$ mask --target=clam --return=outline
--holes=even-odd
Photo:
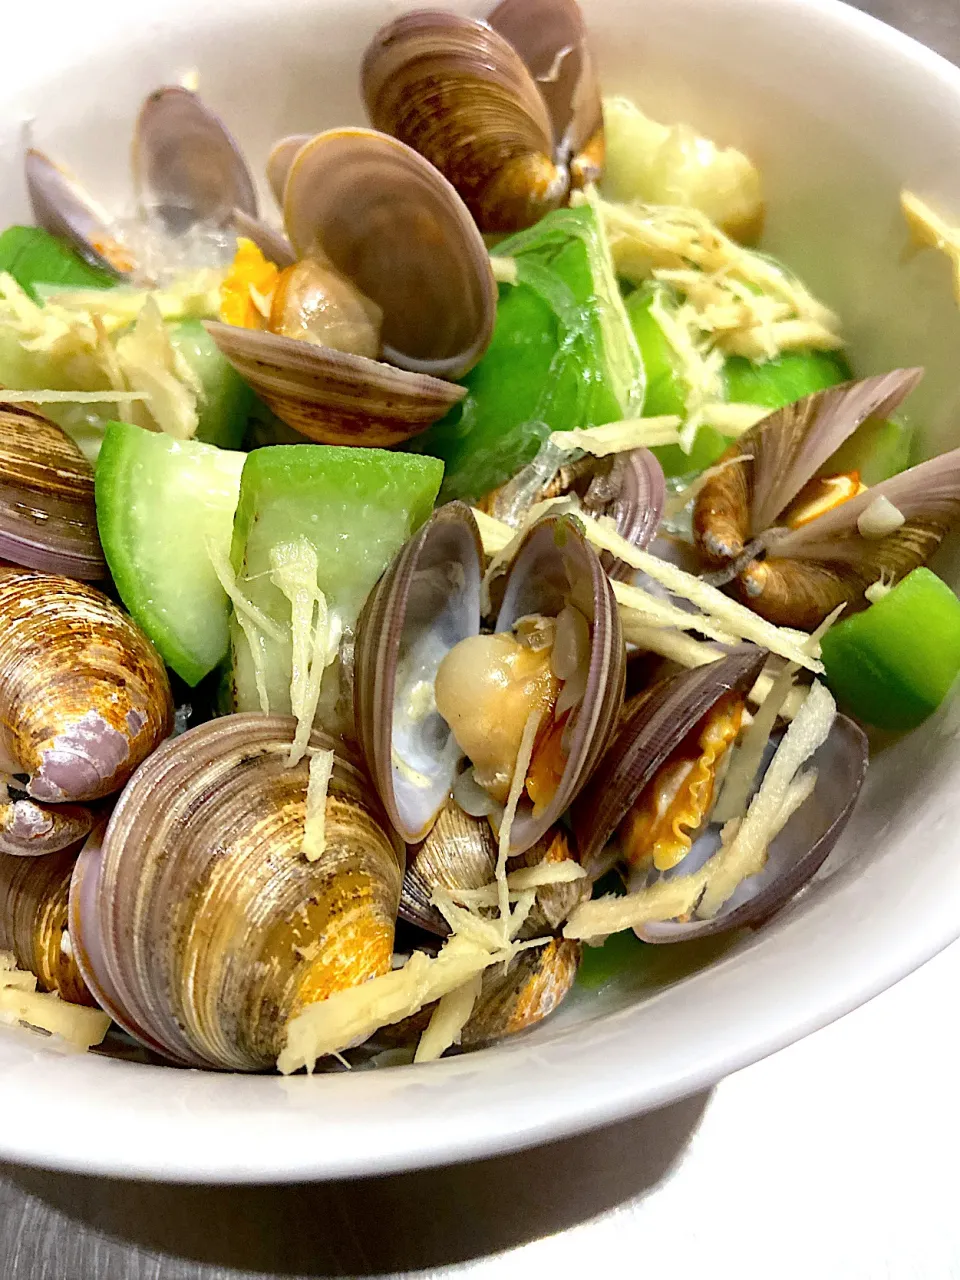
[[[309,761],[289,766],[289,748],[296,727],[293,718],[237,714],[197,727],[164,745],[138,770],[118,803],[100,843],[93,841],[81,856],[73,891],[77,953],[91,988],[108,1011],[135,1036],[171,1060],[187,1065],[246,1071],[270,1068],[282,1047],[287,1020],[306,1005],[390,970],[403,852],[360,769],[343,754],[336,754],[325,806],[325,847],[316,862],[303,856]],[[312,749],[343,749],[316,731],[309,742]]]
[[[600,175],[603,152],[600,98],[578,9],[567,0],[536,0],[535,4],[501,3],[488,23],[430,9],[408,13],[387,24],[376,35],[364,55],[361,85],[372,124],[409,144],[433,163],[456,187],[483,232],[507,232],[527,227],[566,201],[573,181],[577,186]]]
[[[118,277],[125,277],[134,269],[134,263],[129,251],[119,238],[112,218],[86,191],[75,175],[35,147],[25,152],[24,169],[27,190],[36,224],[52,234],[69,242],[87,262]]]
[[[42,989],[56,992],[66,1001],[90,1005],[95,1003],[82,977],[73,952],[68,924],[68,891],[77,854],[75,847],[37,858],[15,858],[0,854],[0,950],[11,951],[21,967],[35,974]]]
[[[157,215],[172,234],[181,234],[199,221],[215,226],[228,226],[236,208],[255,218],[258,209],[254,183],[239,148],[221,120],[203,102],[197,94],[181,86],[165,86],[149,94],[141,109],[134,134],[133,153],[134,183],[142,213]]]
[[[283,208],[286,183],[293,162],[297,154],[314,135],[310,134],[297,134],[287,136],[281,139],[273,146],[267,160],[266,173],[268,183],[279,206]]]
[[[402,918],[442,938],[449,933],[449,925],[431,902],[432,895],[438,888],[449,891],[479,889],[494,881],[497,861],[497,843],[488,823],[464,812],[453,798],[449,797],[423,841],[409,848],[399,911]]]
[[[552,123],[558,154],[570,166],[571,187],[580,188],[601,178],[604,164],[604,147],[602,102],[582,14],[576,0],[501,0],[486,20],[517,50],[534,79],[546,104]]]
[[[674,753],[717,705],[740,699],[740,705],[762,669],[767,655],[765,651],[747,645],[721,660],[662,680],[634,697],[625,707],[617,732],[599,766],[596,778],[572,809],[571,818],[582,864],[594,877],[607,869],[603,856],[613,835],[630,813],[640,795]]]
[[[863,606],[865,590],[880,579],[896,581],[930,557],[960,515],[960,450],[942,455],[864,491],[856,476],[823,477],[823,469],[840,445],[868,418],[889,416],[919,381],[922,370],[903,370],[820,392],[775,413],[739,438],[727,456],[729,463],[701,488],[694,508],[694,532],[699,553],[752,609],[774,623],[814,630],[838,605]],[[886,501],[904,519],[890,532],[870,528],[870,510]]]
[[[391,823],[407,844],[417,844],[426,837],[451,793],[461,754],[451,731],[436,710],[434,687],[437,671],[445,656],[463,640],[479,633],[482,550],[479,532],[468,506],[452,502],[438,509],[399,553],[366,602],[358,623],[355,651],[355,729],[371,775]]]
[[[0,406],[0,557],[15,564],[81,579],[100,579],[109,576],[97,532],[93,470],[81,451],[57,425],[23,406]]]
[[[180,86],[165,86],[150,94],[142,106],[136,126],[132,147],[133,176],[142,218],[158,217],[170,235],[181,235],[199,222],[217,228],[230,225],[235,211],[255,219],[258,205],[253,181],[235,141],[222,122],[195,93]],[[137,272],[138,263],[121,235],[116,222],[84,188],[75,175],[33,147],[24,155],[26,185],[37,225],[68,241],[87,261],[121,278]]]
[[[575,981],[581,957],[581,947],[578,942],[565,939],[552,939],[545,945],[520,952],[506,968],[495,966],[484,974],[479,997],[461,1034],[460,1043],[464,1049],[479,1048],[513,1034],[530,1028],[554,1012],[569,992]]]
[[[94,824],[93,812],[85,806],[68,804],[44,805],[33,800],[24,792],[8,785],[6,800],[0,802],[0,853],[9,856],[30,857],[49,854],[76,845],[88,835]]]
[[[487,794],[486,811],[497,823],[510,791],[523,738],[531,751],[527,781],[518,797],[508,850],[515,855],[530,849],[555,823],[587,781],[615,725],[625,690],[625,649],[610,581],[577,525],[565,517],[547,517],[525,536],[508,573],[494,636],[480,636],[480,541],[472,515],[461,503],[442,507],[403,549],[368,601],[359,623],[356,655],[357,733],[375,784],[392,821],[409,844],[424,840],[454,785],[463,755],[472,761],[472,778]]]
[[[608,517],[614,521],[618,533],[637,548],[646,549],[658,532],[666,499],[665,479],[658,459],[648,449],[638,449],[605,457],[583,456],[573,461],[562,463],[550,479],[542,485],[534,475],[527,482],[526,475],[540,465],[537,459],[507,484],[485,496],[478,505],[483,511],[517,528],[528,510],[537,502],[570,494],[578,497],[585,512],[594,518]],[[621,580],[632,580],[635,570],[604,551],[600,560],[610,576]]]
[[[628,703],[619,731],[597,771],[595,780],[574,807],[571,816],[585,868],[596,877],[619,857],[631,868],[631,885],[637,889],[698,870],[719,847],[719,831],[706,828],[730,748],[737,736],[744,699],[764,663],[765,652],[746,646],[713,663],[664,678]],[[673,942],[764,922],[815,874],[840,835],[856,802],[867,764],[866,737],[852,721],[838,715],[827,739],[810,761],[817,774],[813,796],[793,814],[771,844],[764,871],[743,881],[716,916],[646,924],[636,930],[646,942]]]
[[[827,741],[811,759],[811,767],[817,771],[816,787],[810,799],[797,810],[769,846],[766,865],[760,873],[745,879],[714,916],[670,921],[651,921],[636,930],[644,942],[663,944],[708,937],[739,928],[758,928],[809,883],[838,841],[855,807],[868,765],[868,744],[864,732],[850,719],[839,714]],[[688,862],[682,863],[665,878],[695,870],[713,854],[719,845],[718,833],[711,829],[695,845]]]
[[[442,915],[432,904],[431,897],[437,889],[448,891],[456,901],[458,890],[476,890],[491,886],[496,874],[498,846],[488,821],[468,815],[452,796],[441,810],[431,830],[422,842],[409,848],[401,895],[400,914],[402,918],[439,937],[446,937],[451,929]],[[540,937],[556,930],[580,901],[589,896],[589,882],[585,880],[539,886],[535,902],[520,935],[526,938]],[[575,860],[569,837],[562,827],[557,824],[524,853],[507,861],[507,872],[540,865]]]
[[[308,437],[328,443],[391,445],[410,438],[447,413],[466,393],[447,380],[462,376],[480,359],[490,340],[496,309],[496,290],[486,248],[459,196],[428,162],[397,140],[363,129],[339,129],[320,134],[298,149],[284,181],[284,223],[298,263],[281,273],[274,299],[282,295],[287,323],[280,323],[273,307],[262,329],[245,329],[213,323],[207,326],[221,350],[281,419]],[[333,332],[330,314],[345,319],[365,313],[370,325],[342,324]]]
[[[101,593],[67,578],[4,566],[0,570],[0,753],[9,772],[20,778],[29,797],[43,802],[84,801],[107,795],[123,785],[140,762],[169,734],[174,721],[168,676],[158,655],[132,621]]]

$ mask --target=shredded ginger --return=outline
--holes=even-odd
[[[333,749],[315,749],[310,752],[304,833],[302,852],[308,861],[317,861],[326,849],[325,827],[326,803],[335,757]]]
[[[291,679],[290,694],[292,711],[297,720],[297,729],[290,755],[290,764],[296,764],[305,753],[319,702],[324,671],[336,660],[343,631],[342,619],[328,608],[325,595],[318,585],[318,557],[315,547],[304,537],[295,543],[275,545],[270,552],[272,580],[291,604]]]
[[[739,355],[762,363],[789,351],[807,348],[835,350],[842,346],[837,317],[788,272],[764,255],[736,243],[697,209],[663,205],[598,201],[618,274],[638,284],[651,280],[668,287],[683,298],[666,335],[691,371],[692,382],[708,398],[711,381],[699,366],[716,350],[724,356]]]
[[[15,1025],[23,1025],[58,1036],[74,1048],[86,1050],[102,1042],[110,1025],[110,1017],[100,1010],[63,1001],[56,993],[38,993],[36,977],[17,968],[15,957],[10,952],[0,952],[0,1022]]]

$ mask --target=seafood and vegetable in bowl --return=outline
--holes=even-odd
[[[601,91],[586,24],[573,0],[504,0],[482,20],[418,9],[372,32],[357,74],[368,119],[277,140],[266,168],[267,205],[239,144],[193,83],[158,86],[133,122],[132,212],[113,213],[35,136],[23,158],[35,222],[0,234],[0,755],[0,1020],[99,1052],[174,1066],[241,1072],[385,1068],[480,1049],[526,1031],[631,966],[714,939],[732,947],[805,892],[842,835],[874,755],[922,725],[950,695],[960,664],[960,603],[935,566],[960,516],[960,449],[927,458],[910,402],[923,368],[853,369],[841,318],[763,245],[764,174],[747,154]],[[938,251],[958,242],[942,214],[905,190],[903,237]]]

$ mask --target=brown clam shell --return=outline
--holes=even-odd
[[[56,992],[68,1002],[91,1005],[96,1003],[86,986],[73,955],[68,928],[68,891],[77,853],[74,848],[34,858],[11,857],[0,853],[0,950],[11,950],[21,967],[35,974],[42,990]]]
[[[11,788],[8,798],[0,804],[0,853],[10,856],[29,857],[46,855],[76,845],[88,835],[95,823],[92,810],[84,806],[67,804],[42,805]]]
[[[287,135],[274,144],[267,159],[266,172],[268,183],[278,205],[282,208],[287,178],[296,155],[300,150],[315,135],[309,134]]]
[[[435,712],[421,716],[404,714],[411,682],[432,681],[445,654],[464,638],[479,633],[482,544],[473,514],[465,504],[457,502],[440,507],[399,553],[366,602],[358,623],[355,651],[355,728],[368,768],[391,823],[409,845],[423,841],[446,802],[455,779],[460,753],[450,729]]]
[[[207,107],[197,94],[181,86],[164,86],[151,93],[144,102],[137,121],[132,152],[134,182],[141,208],[157,213],[174,233],[183,231],[198,221],[227,226],[236,208],[254,217],[258,211],[255,185],[238,146],[218,116]]]
[[[455,186],[483,232],[508,232],[528,226],[564,202],[569,190],[569,172],[553,160],[553,128],[543,97],[518,52],[486,23],[439,11],[421,10],[401,16],[380,30],[365,53],[362,71],[363,92],[372,124],[418,150]]]
[[[566,939],[553,939],[545,945],[526,950],[518,954],[504,973],[501,966],[494,966],[484,973],[480,996],[461,1034],[461,1046],[466,1049],[478,1048],[529,1028],[543,1020],[557,1009],[574,984],[582,953],[580,944]]]
[[[142,760],[170,733],[173,723],[172,697],[165,668],[152,646],[126,615],[98,591],[64,577],[2,566],[0,570],[0,752],[29,778],[24,788],[33,799],[50,802],[92,800],[120,788]]]
[[[375,361],[292,339],[209,321],[205,326],[226,358],[283,422],[311,440],[331,444],[390,447],[413,437],[441,418],[466,395],[464,388],[426,375],[412,373]]]
[[[587,31],[577,0],[502,0],[486,19],[518,52],[532,75],[545,102],[552,122],[554,138],[560,157],[570,165],[572,186],[579,188],[600,179],[603,170],[604,150],[602,103],[599,83],[587,41]]]
[[[409,922],[441,937],[447,936],[450,930],[446,920],[431,903],[431,896],[437,888],[450,890],[483,888],[494,880],[497,862],[497,842],[488,821],[468,816],[451,797],[440,811],[433,826],[422,842],[409,848],[401,895],[400,915]]]
[[[15,564],[81,579],[94,580],[106,578],[108,573],[97,530],[93,470],[81,451],[57,425],[26,407],[0,405],[0,557]]]
[[[491,339],[496,312],[497,291],[487,250],[468,209],[449,182],[421,155],[397,139],[368,129],[344,128],[320,133],[297,151],[285,182],[284,219],[291,245],[301,258],[317,251],[382,311],[383,359],[413,373],[456,379],[468,372],[482,356]]]
[[[326,850],[312,863],[302,853],[309,760],[292,767],[287,761],[296,721],[286,717],[239,715],[204,724],[169,742],[144,764],[121,797],[103,837],[93,920],[88,909],[83,952],[86,962],[104,967],[94,982],[122,1010],[124,1024],[170,1059],[190,1065],[249,1071],[271,1067],[282,1045],[287,1021],[308,1004],[390,969],[403,854],[361,770],[338,754],[326,801]],[[327,749],[334,743],[315,731],[310,746]]]
[[[746,692],[752,687],[767,658],[766,650],[745,646],[718,661],[665,678],[636,697],[627,705],[619,728],[598,767],[596,777],[572,809],[571,819],[582,863],[591,876],[605,869],[600,855],[641,792],[678,745],[721,697],[731,692]]]
[[[521,937],[534,938],[556,931],[579,903],[591,897],[591,882],[586,879],[538,887],[536,894],[536,902],[521,931]],[[560,824],[549,830],[526,852],[508,861],[508,873],[523,868],[577,859],[570,836]]]

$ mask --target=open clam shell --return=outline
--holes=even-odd
[[[600,86],[588,44],[585,24],[577,0],[502,0],[486,19],[518,52],[534,79],[548,109],[559,156],[570,168],[573,187],[582,187],[601,178],[604,158],[603,119]]]
[[[817,770],[817,782],[811,797],[798,809],[770,845],[766,865],[760,873],[743,881],[715,917],[685,921],[650,922],[637,929],[638,935],[647,943],[668,943],[693,940],[744,927],[758,927],[796,895],[816,874],[840,837],[854,809],[868,765],[868,742],[862,730],[848,718],[839,714],[827,740],[811,760],[811,766]],[[708,832],[674,870],[664,873],[667,878],[696,870],[716,849],[719,840],[715,832]]]
[[[224,355],[281,420],[308,438],[323,443],[385,448],[411,439],[443,416],[466,395],[464,388],[426,375],[407,372],[381,362],[284,337],[209,321],[205,326]]]
[[[403,849],[371,794],[368,779],[343,756],[337,755],[326,799],[326,844],[317,862],[303,857],[308,760],[291,767],[287,761],[295,726],[292,718],[246,715],[205,724],[169,742],[143,766],[119,800],[90,871],[96,882],[96,908],[78,904],[85,964],[92,965],[94,990],[101,990],[132,1033],[173,1060],[190,1065],[249,1071],[272,1066],[282,1044],[287,1020],[307,1004],[390,969]],[[335,744],[314,732],[310,746],[329,750]],[[83,893],[83,877],[76,878],[75,893]]]
[[[373,126],[393,135],[425,156],[456,188],[483,232],[503,232],[527,227],[564,201],[569,191],[569,172],[554,160],[553,124],[538,86],[515,48],[488,24],[449,13],[422,9],[402,16],[380,29],[365,53],[361,86]]]
[[[675,749],[722,696],[736,692],[746,693],[752,686],[764,665],[767,651],[747,646],[715,662],[665,678],[632,700],[626,708],[622,722],[597,769],[596,777],[572,809],[571,818],[582,864],[592,876],[606,870],[602,855],[605,847],[642,792]]]
[[[91,1005],[95,1002],[84,981],[73,954],[68,926],[68,891],[77,854],[76,847],[36,858],[18,858],[0,854],[0,950],[11,950],[21,967],[35,974],[42,990],[57,992],[63,999],[76,1003]]]
[[[536,1025],[556,1010],[570,991],[575,981],[582,953],[580,944],[567,939],[553,939],[545,945],[520,952],[504,971],[502,966],[494,966],[484,974],[480,994],[469,1019],[462,1030],[460,1043],[464,1049],[479,1048]]]
[[[393,365],[418,373],[454,379],[461,377],[475,365],[489,344],[495,319],[497,295],[488,253],[468,210],[449,182],[422,156],[393,137],[367,129],[335,129],[314,137],[296,152],[284,185],[284,220],[291,243],[300,258],[318,250],[382,311],[383,358]]]
[[[790,521],[789,506],[858,426],[869,418],[889,416],[917,384],[923,370],[907,369],[822,391],[776,412],[739,438],[727,464],[706,482],[696,499],[693,522],[697,548],[705,562],[720,568],[750,608],[777,624],[812,630],[838,605],[863,606],[865,589],[882,576],[896,581],[928,558],[960,516],[960,450],[949,453],[895,476],[795,528],[779,528]],[[858,524],[868,507],[885,497],[906,519],[899,529],[878,538],[865,537]]]
[[[142,210],[158,215],[173,234],[182,233],[198,222],[227,226],[236,208],[253,217],[258,213],[255,185],[239,148],[219,117],[193,92],[181,86],[165,86],[154,91],[143,103],[136,126],[132,154],[134,183]]]
[[[456,777],[460,751],[448,726],[437,713],[432,691],[437,670],[446,654],[464,638],[479,633],[482,545],[476,523],[466,504],[452,503],[440,508],[400,552],[367,601],[359,621],[355,651],[355,714],[357,735],[375,785],[391,823],[409,845],[424,840],[446,801]]]
[[[577,798],[596,767],[614,731],[622,707],[625,685],[626,653],[615,597],[609,580],[597,556],[576,523],[563,515],[542,519],[525,536],[510,567],[495,628],[496,632],[508,632],[519,618],[531,616],[557,617],[569,603],[585,617],[590,629],[589,662],[583,699],[571,710],[567,728],[566,764],[552,800],[537,813],[527,796],[521,796],[511,831],[510,855],[522,854],[544,835]]]
[[[94,581],[109,576],[97,530],[93,470],[81,451],[57,425],[23,406],[0,406],[0,558],[31,568]]]
[[[237,234],[247,238],[257,245],[268,260],[281,269],[291,265],[296,261],[296,255],[282,231],[262,220],[235,209],[232,215],[232,225]]]
[[[127,277],[134,265],[127,249],[117,239],[111,217],[86,191],[75,175],[38,149],[29,148],[24,156],[24,171],[27,189],[36,225],[65,240],[89,263],[120,278]]]
[[[68,578],[4,566],[0,570],[0,753],[28,778],[24,787],[29,796],[42,802],[84,801],[106,796],[123,785],[141,761],[170,733],[174,721],[170,685],[161,659],[133,622],[102,594]]]

